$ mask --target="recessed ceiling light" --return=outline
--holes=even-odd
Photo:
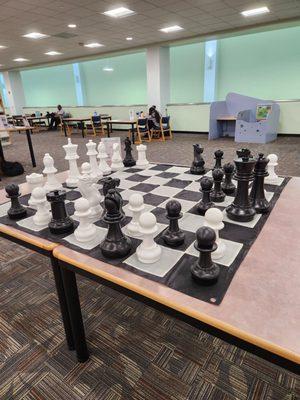
[[[259,15],[262,14],[270,12],[271,11],[267,8],[269,7],[259,7],[261,8],[252,9],[241,12],[242,15],[246,17]]]
[[[21,58],[17,58],[13,59],[13,61],[20,62],[30,61],[28,59],[20,57]]]
[[[85,47],[92,48],[102,47],[105,45],[96,42],[94,43],[92,43],[84,44]]]
[[[7,47],[8,46],[0,45],[0,49],[6,49]]]
[[[104,66],[103,71],[108,72],[112,72],[115,70],[111,67],[105,67]]]
[[[131,37],[127,37],[126,40],[128,41],[132,41],[134,39]]]
[[[42,39],[50,36],[48,35],[37,32],[33,32],[28,34],[22,35],[22,36],[26,38],[37,39]]]
[[[175,26],[171,26],[164,28],[160,29],[160,31],[167,33],[183,30],[183,28],[182,27],[178,25],[173,25]]]
[[[124,17],[129,16],[135,14],[135,12],[127,8],[123,7],[118,7],[120,8],[113,9],[102,13],[105,15],[116,18]]]
[[[71,28],[75,28],[78,26],[75,24],[69,24],[68,27]]]
[[[61,55],[62,53],[61,52],[53,51],[48,51],[50,52],[46,52],[45,55],[55,56],[56,55]]]

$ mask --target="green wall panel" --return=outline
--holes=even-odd
[[[192,44],[180,46],[175,46],[170,48],[170,103],[176,103],[203,102],[204,75],[204,63],[205,47],[204,43],[195,43],[197,44]]]
[[[299,77],[300,69],[300,27],[290,28],[223,39],[219,41],[217,84],[217,98],[221,100],[225,98],[226,94],[231,91],[246,95],[267,99],[300,99],[300,81]]]
[[[67,105],[77,105],[72,63],[67,65],[63,65],[22,71],[21,74],[24,90],[26,105],[27,107],[42,106],[54,106],[58,104]]]
[[[84,62],[80,63],[81,77],[85,89],[86,105],[122,105],[143,104],[147,103],[147,84],[146,61],[146,56],[145,52],[113,57]],[[110,72],[102,70],[107,67],[114,69]]]

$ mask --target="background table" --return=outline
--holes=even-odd
[[[84,132],[86,125],[85,123],[89,121],[90,123],[91,121],[91,117],[87,117],[83,118],[64,118],[63,121],[63,125],[65,137],[67,137],[66,125],[65,122],[78,122],[80,125],[83,139],[85,137]],[[111,116],[107,114],[103,114],[105,115],[100,115],[101,119],[104,119],[111,120]],[[109,131],[108,134],[109,136]]]
[[[108,137],[110,137],[110,131],[112,131],[112,126],[115,125],[129,125],[131,126],[131,130],[132,144],[136,143],[135,142],[135,126],[137,125],[137,121],[135,119],[134,121],[128,120],[116,120],[118,119],[112,120],[112,119],[106,121],[107,127]]]
[[[32,130],[34,128],[30,127],[20,126],[19,127],[1,128],[0,127],[0,132],[10,132],[8,133],[15,132],[20,132],[25,131],[26,133],[27,140],[33,168],[34,167],[36,167],[36,163],[34,151],[32,142],[31,138]],[[3,149],[2,144],[0,139],[0,156],[4,159]]]

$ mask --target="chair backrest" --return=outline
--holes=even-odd
[[[161,123],[164,129],[168,129],[169,127],[170,120],[170,116],[163,116],[161,119]]]
[[[95,116],[94,114],[92,117],[92,122],[96,124],[100,124],[101,122],[101,116],[99,115]]]
[[[147,126],[148,121],[147,118],[138,118],[137,122],[139,127],[144,128],[148,127]]]

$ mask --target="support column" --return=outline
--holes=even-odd
[[[25,98],[21,76],[19,71],[4,71],[3,74],[6,90],[7,99],[9,108],[12,115],[23,115],[23,108],[25,105]]]
[[[83,79],[82,78],[82,72],[79,63],[74,63],[73,66],[73,72],[74,76],[76,93],[77,101],[77,105],[80,106],[84,106],[86,103],[86,96]]]
[[[149,107],[155,104],[157,108],[164,116],[166,107],[170,100],[170,64],[169,47],[164,47],[155,46],[147,48],[147,89],[148,103]]]
[[[217,43],[216,39],[211,41],[205,42],[205,60],[204,83],[204,102],[211,102],[215,101],[216,87],[216,79],[217,57]]]

